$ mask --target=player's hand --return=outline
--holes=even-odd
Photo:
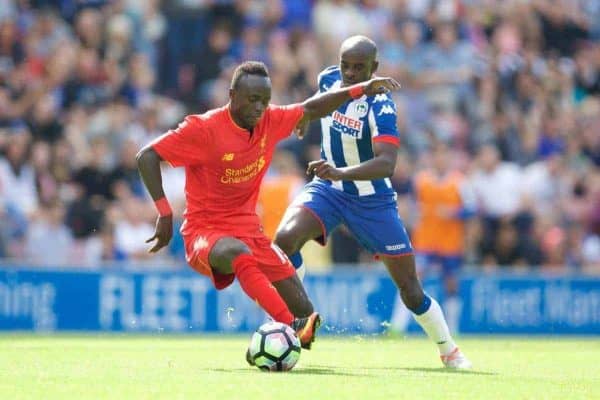
[[[379,94],[387,93],[391,91],[399,90],[401,86],[396,80],[392,78],[382,77],[378,77],[370,80],[364,83],[364,94],[368,96],[373,96]]]
[[[156,223],[155,231],[154,235],[150,238],[146,240],[146,243],[150,243],[156,240],[156,242],[153,247],[148,251],[153,254],[169,244],[173,234],[173,224],[172,215],[170,216],[158,217]]]
[[[334,181],[343,180],[343,173],[340,169],[336,168],[330,164],[324,159],[309,162],[308,167],[306,171],[307,175],[313,174],[319,177],[319,178]]]

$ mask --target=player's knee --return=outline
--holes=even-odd
[[[239,240],[234,238],[224,238],[217,241],[210,253],[209,258],[212,267],[223,273],[232,273],[232,261],[238,256],[242,254],[250,254],[251,252],[247,245]]]
[[[423,290],[418,280],[410,280],[404,285],[400,288],[401,294],[402,299],[407,308],[413,311],[417,309],[422,305],[423,299],[425,295]]]
[[[298,245],[297,235],[292,231],[294,230],[284,227],[277,231],[274,241],[276,245],[288,255],[291,255],[299,250]]]

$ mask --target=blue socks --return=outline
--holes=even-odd
[[[424,294],[423,300],[420,306],[418,307],[415,310],[411,310],[417,315],[421,315],[428,311],[431,305],[431,298],[426,294]]]
[[[301,267],[303,263],[303,259],[300,252],[297,252],[289,256],[289,258],[295,269],[297,269]]]

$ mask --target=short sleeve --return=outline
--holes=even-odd
[[[162,159],[168,162],[175,167],[202,164],[206,159],[207,151],[211,147],[207,145],[207,131],[202,122],[197,116],[188,116],[179,124],[177,128],[169,131],[152,142],[152,146]]]
[[[374,97],[369,113],[369,124],[372,134],[372,141],[388,143],[399,146],[399,134],[397,128],[397,114],[396,107],[389,94],[379,94]]]
[[[302,104],[291,104],[293,105],[281,106],[270,106],[268,111],[269,113],[270,128],[273,129],[278,140],[281,140],[289,136],[304,114],[304,108]]]
[[[330,66],[320,72],[317,78],[317,83],[320,94],[328,91],[336,80],[339,75],[338,66]]]

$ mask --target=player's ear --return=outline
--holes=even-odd
[[[230,100],[233,99],[234,94],[234,90],[235,89],[231,88],[229,90],[229,98]]]
[[[380,63],[376,60],[373,60],[372,63],[372,67],[371,74],[373,74],[377,71],[379,64]]]

